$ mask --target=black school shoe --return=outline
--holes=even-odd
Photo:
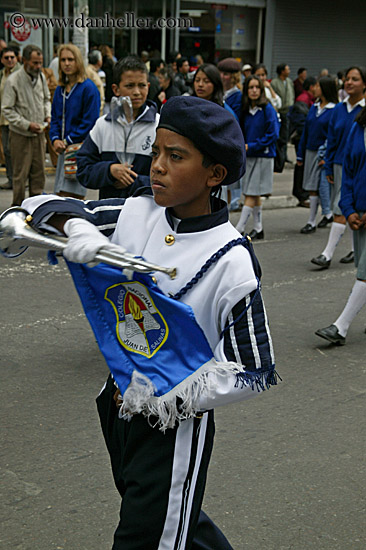
[[[317,257],[311,259],[311,263],[312,263],[324,269],[328,269],[330,267],[331,261],[332,260],[327,260],[325,256],[322,254]]]
[[[313,226],[309,223],[307,223],[300,231],[300,233],[304,234],[308,234],[313,233],[316,231],[316,226]]]
[[[329,224],[333,222],[333,216],[332,216],[329,218],[328,219],[325,215],[319,223],[318,223],[317,227],[320,228],[324,228]]]
[[[345,337],[344,337],[340,335],[336,326],[332,324],[328,327],[323,328],[316,331],[315,334],[325,339],[331,343],[340,346],[345,345],[346,341]]]
[[[253,229],[249,234],[249,236],[251,239],[252,240],[260,240],[264,239],[264,233],[262,229],[259,233],[257,230]]]
[[[354,261],[354,251],[352,251],[344,257],[340,259],[340,263],[346,264],[355,262]]]

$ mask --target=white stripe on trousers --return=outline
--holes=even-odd
[[[201,462],[202,455],[205,442],[208,418],[208,414],[204,414],[199,425],[199,433],[198,437],[196,458],[192,478],[188,484],[185,493],[183,491],[186,481],[190,464],[194,419],[190,419],[181,423],[177,430],[176,440],[174,454],[171,485],[169,496],[166,518],[162,535],[159,543],[158,550],[173,550],[177,536],[179,543],[177,549],[184,550],[188,533],[189,521],[191,513],[197,478]],[[181,527],[181,532],[178,534],[182,508],[184,512]]]

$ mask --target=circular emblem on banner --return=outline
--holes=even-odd
[[[19,27],[17,27],[13,25],[11,27],[11,32],[14,37],[17,41],[22,42],[26,41],[30,36],[31,32],[31,26],[28,20],[24,19],[23,25]]]
[[[111,303],[116,314],[117,320],[116,331],[119,342],[125,349],[131,352],[143,355],[150,358],[159,350],[167,339],[169,331],[167,323],[156,307],[147,288],[139,282],[131,282],[129,283],[120,283],[108,288],[105,293],[105,299]]]

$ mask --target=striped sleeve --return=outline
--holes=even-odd
[[[268,321],[264,305],[260,291],[254,290],[252,293],[246,296],[236,304],[230,313],[226,322],[223,336],[224,338],[224,353],[227,359],[243,365],[246,371],[250,373],[263,372],[270,370],[274,364],[274,356],[271,336],[269,330]]]
[[[46,197],[50,200],[45,200],[34,208],[31,199],[24,200],[23,207],[31,213],[33,218],[32,222],[35,227],[42,228],[46,228],[47,220],[54,214],[63,214],[83,218],[95,225],[104,235],[109,236],[112,234],[116,226],[118,218],[126,199],[115,198],[96,201],[83,201],[71,198],[64,198],[50,195]]]
[[[228,373],[223,376],[216,376],[211,372],[208,377],[209,381],[208,387],[201,393],[198,402],[198,407],[203,411],[241,401],[252,397],[276,384],[279,377],[275,370],[273,347],[268,325],[266,311],[258,288],[238,302],[233,308],[228,316],[219,346],[217,347],[215,355],[218,361],[218,366],[227,362],[235,363],[237,367],[243,367],[235,373]]]

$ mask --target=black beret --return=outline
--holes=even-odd
[[[227,185],[238,181],[245,172],[246,159],[244,138],[240,127],[234,116],[224,108],[208,100],[198,98],[194,96],[174,96],[168,100],[162,109],[157,129],[164,128],[177,133],[189,139],[201,153],[210,157],[217,163],[223,165],[227,170],[227,175],[221,184]]]
[[[224,59],[219,62],[217,66],[219,70],[219,71],[226,72],[232,72],[232,73],[236,72],[241,71],[241,67],[240,63],[234,58],[230,57]]]

